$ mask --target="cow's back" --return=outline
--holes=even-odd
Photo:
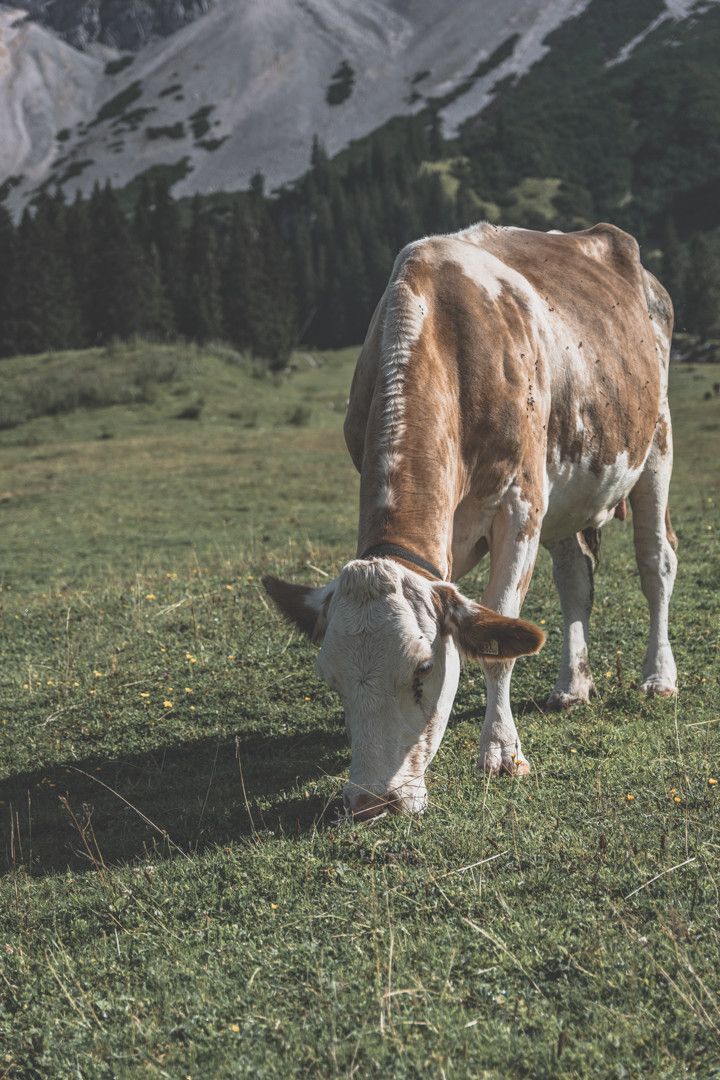
[[[347,443],[358,469],[383,438],[375,425],[383,410],[375,408],[393,368],[390,352],[411,326],[412,338],[391,391],[402,398],[402,453],[406,463],[442,446],[442,433],[432,430],[439,423],[449,428],[445,442],[460,459],[460,469],[453,474],[456,491],[462,486],[478,500],[492,500],[514,476],[527,477],[527,487],[537,489],[539,462],[547,469],[548,527],[552,533],[577,520],[577,506],[589,499],[602,505],[623,494],[642,466],[651,444],[666,383],[663,373],[672,314],[668,296],[642,266],[636,241],[614,226],[602,225],[573,234],[541,233],[482,224],[457,234],[429,238],[408,246],[397,259],[391,280],[374,318],[355,375],[346,426]]]

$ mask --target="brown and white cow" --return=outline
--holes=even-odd
[[[587,643],[599,529],[631,500],[639,577],[650,608],[650,634],[640,689],[647,694],[674,695],[677,675],[668,636],[668,608],[676,570],[675,539],[666,507],[673,454],[666,381],[673,314],[668,293],[641,265],[636,240],[605,223],[572,235],[503,228],[483,223],[456,234],[423,239],[402,250],[372,321],[354,375],[345,427],[346,444],[361,476],[358,554],[332,583],[318,590],[266,578],[266,588],[282,611],[319,643],[319,672],[342,699],[353,752],[345,803],[359,817],[370,817],[387,807],[420,812],[427,802],[424,774],[444,732],[458,684],[461,655],[482,660],[487,686],[487,710],[480,738],[480,765],[489,774],[529,772],[511,710],[510,685],[514,657],[540,649],[544,634],[518,618],[541,542],[549,549],[565,623],[561,671],[547,704],[558,708],[588,701],[593,689]],[[454,584],[489,551],[491,566],[482,605],[464,597]]]

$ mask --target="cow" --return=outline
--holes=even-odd
[[[341,696],[351,745],[350,776],[344,790],[345,807],[359,820],[390,810],[420,813],[428,802],[424,776],[443,735],[457,689],[461,657],[480,660],[486,678],[487,705],[479,743],[479,765],[484,774],[522,776],[530,771],[511,710],[510,685],[515,658],[538,651],[545,637],[539,628],[519,617],[541,543],[549,550],[565,628],[560,672],[546,705],[557,710],[588,702],[595,691],[587,652],[592,597],[600,528],[630,504],[641,586],[649,605],[650,630],[640,689],[646,696],[676,694],[676,669],[668,636],[668,609],[676,571],[676,541],[667,507],[673,445],[666,383],[674,312],[667,292],[642,265],[636,239],[609,223],[572,233],[540,232],[481,223],[459,232],[422,239],[402,249],[374,315],[355,369],[344,428],[346,444],[361,478],[357,555],[330,584],[315,589],[267,577],[264,586],[281,611],[319,645],[318,673]],[[455,583],[490,552],[489,577],[480,604],[465,596]]]

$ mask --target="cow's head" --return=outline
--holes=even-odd
[[[341,696],[352,750],[349,781],[344,790],[345,804],[357,818],[369,818],[387,809],[420,812],[427,802],[424,774],[442,739],[457,689],[461,655],[473,659],[502,660],[538,651],[545,640],[542,631],[530,622],[502,616],[464,597],[454,586],[431,581],[393,561],[381,558],[348,562],[337,580],[319,589],[285,583],[271,576],[264,579],[265,588],[282,612],[320,646],[318,673]]]

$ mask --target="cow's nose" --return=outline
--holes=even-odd
[[[366,821],[376,817],[388,811],[396,812],[399,808],[396,798],[391,795],[381,795],[365,792],[361,792],[350,794],[346,792],[343,797],[345,805],[355,821]]]

